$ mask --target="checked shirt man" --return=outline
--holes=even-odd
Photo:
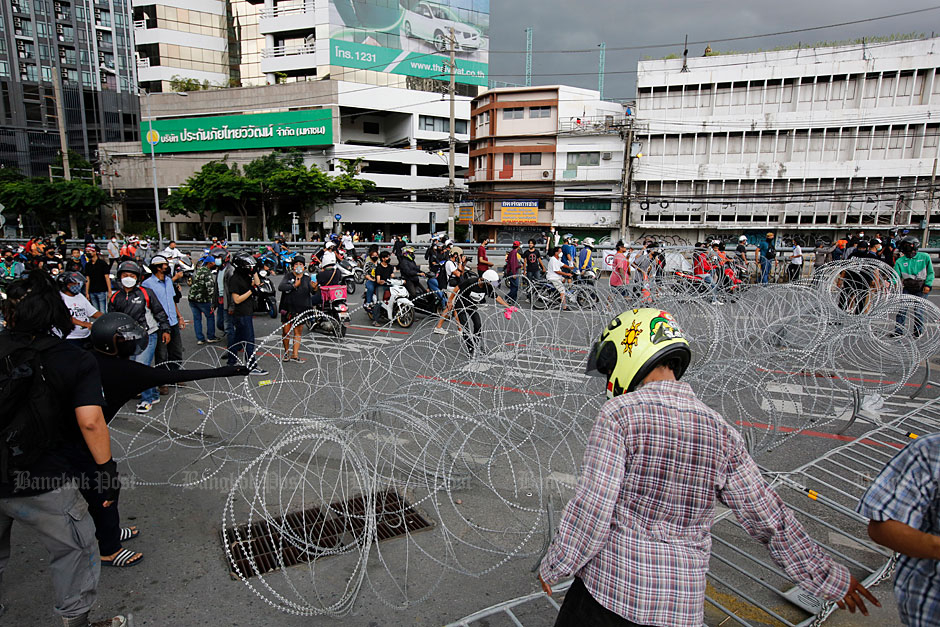
[[[671,314],[655,309],[638,309],[625,312],[610,322],[591,352],[587,370],[606,376],[609,401],[602,407],[589,438],[575,495],[565,507],[558,531],[540,565],[539,577],[546,593],[551,594],[550,584],[573,575],[576,579],[567,593],[555,625],[694,626],[703,625],[706,578],[711,548],[710,529],[718,501],[731,509],[746,531],[766,546],[774,562],[807,592],[868,615],[862,596],[877,605],[877,600],[841,565],[835,563],[806,533],[801,525],[762,478],[739,433],[717,413],[698,400],[688,383],[678,382],[691,360],[689,345]]]

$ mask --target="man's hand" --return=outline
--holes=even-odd
[[[185,329],[187,325],[187,321],[183,318],[182,317],[178,317],[179,322],[179,326],[181,330]]]
[[[848,609],[851,613],[855,613],[857,607],[864,616],[868,616],[868,610],[863,601],[862,597],[864,597],[877,607],[881,607],[880,602],[853,576],[851,576],[849,590],[842,600],[837,602],[839,609]]]
[[[164,344],[168,344],[170,341],[171,337],[169,332],[164,332],[161,337],[162,341]]]
[[[539,573],[538,577],[541,587],[544,593],[550,597],[552,594],[552,590],[551,586],[546,583],[542,578]]]

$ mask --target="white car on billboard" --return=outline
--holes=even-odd
[[[449,50],[449,43],[450,31],[453,27],[455,37],[455,50],[479,50],[482,38],[478,30],[461,22],[452,20],[450,15],[439,5],[429,2],[420,2],[413,11],[405,10],[402,28],[405,37],[421,39],[430,42],[440,51]]]

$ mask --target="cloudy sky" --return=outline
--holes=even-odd
[[[690,41],[712,41],[713,50],[756,50],[791,44],[839,40],[898,33],[940,33],[940,2],[900,0],[888,3],[869,0],[748,0],[668,0],[645,2],[630,0],[498,0],[491,2],[490,74],[493,80],[524,84],[525,55],[498,51],[525,51],[525,27],[534,27],[533,84],[560,83],[597,89],[598,52],[553,54],[538,51],[595,49],[601,41],[607,44],[605,98],[630,100],[635,96],[634,75],[637,60],[644,56],[661,57],[671,53],[681,54],[683,46],[651,47],[640,50],[617,51],[610,48],[629,46],[647,46],[682,41],[687,33]],[[813,31],[734,42],[719,42],[718,39],[806,28],[882,16],[931,7],[938,9],[923,13]],[[705,44],[689,45],[689,56],[702,56]]]

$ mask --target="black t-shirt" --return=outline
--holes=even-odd
[[[251,290],[251,280],[250,276],[238,271],[234,272],[229,280],[229,288],[232,295],[239,294],[243,294]],[[234,316],[251,316],[254,312],[253,302],[251,296],[237,305],[232,298],[233,308]]]
[[[496,291],[489,282],[480,280],[476,278],[462,280],[458,286],[458,290],[455,307],[465,308],[479,305],[485,302],[486,297],[496,297]]]
[[[64,441],[58,448],[47,452],[13,484],[0,484],[0,499],[15,496],[29,496],[46,493],[60,487],[66,478],[74,474],[74,469],[61,449],[84,445],[84,441],[75,416],[75,409],[84,406],[104,406],[105,402],[97,363],[91,353],[62,340],[60,343],[44,352],[41,357],[49,384],[58,396],[61,405],[59,418]]]
[[[85,267],[85,275],[89,280],[89,293],[102,293],[107,292],[107,285],[105,279],[109,272],[109,264],[99,257],[95,262],[87,261]]]
[[[391,277],[394,271],[394,267],[390,264],[386,267],[384,267],[379,263],[375,268],[376,278],[382,280],[386,285]]]
[[[742,244],[738,244],[736,247],[736,252],[739,256],[743,258],[747,256],[746,255],[747,250],[746,245]]]
[[[533,272],[540,269],[540,253],[538,249],[525,249],[522,255],[525,262],[527,272]]]
[[[342,277],[342,273],[338,269],[330,268],[319,272],[316,277],[316,282],[318,286],[343,285],[345,282]]]
[[[296,275],[285,278],[285,281],[290,281],[292,290],[284,292],[280,307],[292,315],[300,314],[310,309],[312,292],[311,287],[311,279],[307,274],[301,276],[301,282],[299,287],[293,286],[293,282],[296,281]]]
[[[855,284],[853,287],[858,288],[862,285],[866,286],[874,281],[875,275],[873,270],[867,269],[864,271],[846,271],[846,279]],[[849,259],[866,259],[882,261],[878,255],[868,250],[856,249],[849,257]]]

